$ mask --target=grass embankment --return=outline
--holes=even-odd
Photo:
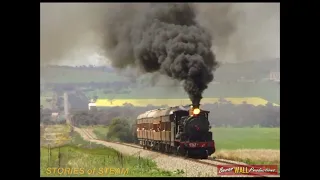
[[[57,176],[70,177],[81,176],[85,177],[108,176],[106,177],[115,176],[150,177],[159,176],[157,177],[168,176],[179,176],[176,174],[158,169],[152,160],[140,158],[139,156],[126,156],[113,149],[97,144],[84,141],[78,133],[74,132],[71,143],[65,146],[58,148],[51,148],[51,155],[49,160],[49,152],[48,148],[41,147],[41,167],[40,172],[41,176]],[[59,156],[59,150],[60,152],[60,159]],[[54,171],[56,167],[55,174]]]
[[[213,135],[216,145],[217,150],[213,156],[217,158],[226,159],[244,162],[250,164],[280,164],[280,128],[261,128],[257,127],[251,128],[223,128],[212,128]],[[99,139],[107,140],[107,136],[108,128],[107,126],[94,126],[93,131]]]
[[[250,164],[275,164],[280,165],[280,128],[213,128],[212,130],[214,139],[216,143],[217,152],[212,155],[217,158],[226,159],[244,162]]]

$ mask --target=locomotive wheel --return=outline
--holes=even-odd
[[[169,145],[165,144],[164,151],[166,153],[168,153],[168,146]]]
[[[180,156],[184,156],[186,152],[185,151],[185,150],[180,147],[180,144],[177,148],[178,155]]]
[[[206,150],[201,158],[202,159],[208,159],[208,150]]]
[[[168,153],[170,154],[174,154],[174,147],[171,146],[171,145],[167,145],[169,146],[169,150]]]
[[[179,145],[178,147],[174,148],[174,154],[178,156],[180,155],[179,149],[180,149]]]
[[[187,158],[189,157],[189,153],[188,150],[187,150],[184,155],[186,159]]]

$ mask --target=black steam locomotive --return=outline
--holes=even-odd
[[[190,157],[193,156],[202,158],[206,158],[215,152],[215,143],[212,137],[212,133],[210,130],[210,125],[208,119],[209,111],[202,110],[198,108],[189,107],[173,107],[148,111],[138,116],[137,121],[137,137],[141,146],[145,148],[165,152],[171,152]]]

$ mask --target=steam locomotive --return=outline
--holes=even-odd
[[[136,122],[137,130],[137,138],[141,146],[145,149],[149,149],[169,153],[173,153],[184,156],[191,157],[197,157],[205,159],[215,152],[215,143],[212,137],[212,132],[210,131],[210,125],[208,118],[209,111],[202,110],[199,108],[194,108],[191,106],[181,106],[151,110],[139,115]]]

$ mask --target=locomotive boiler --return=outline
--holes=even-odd
[[[137,138],[140,145],[144,148],[169,153],[174,153],[189,157],[193,156],[203,158],[207,158],[215,152],[215,143],[212,137],[212,133],[210,130],[210,124],[208,118],[209,111],[202,110],[199,108],[195,108],[191,106],[179,106],[175,107],[165,108],[151,110],[139,115],[137,118]]]

